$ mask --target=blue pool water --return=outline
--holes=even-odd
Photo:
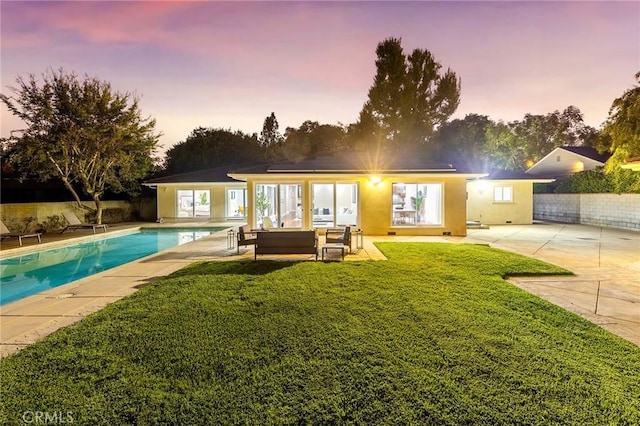
[[[97,273],[167,249],[185,243],[204,237],[223,228],[206,228],[204,229],[178,229],[144,230],[136,233],[102,239],[0,260],[0,305],[26,297]]]

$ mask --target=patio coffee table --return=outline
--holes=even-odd
[[[329,250],[341,250],[341,255],[343,260],[344,258],[345,252],[345,248],[344,244],[340,243],[327,243],[323,245],[322,250],[322,260],[324,261],[325,257],[325,253],[328,253]]]

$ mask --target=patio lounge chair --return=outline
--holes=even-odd
[[[350,226],[344,228],[329,228],[326,230],[325,241],[327,243],[341,243],[349,248],[349,253],[353,252],[352,251],[351,244],[351,235]]]
[[[62,234],[63,233],[68,230],[72,230],[88,228],[92,228],[94,235],[97,228],[102,228],[104,232],[106,232],[107,224],[100,224],[82,223],[73,212],[63,212],[63,215],[69,224],[69,225],[62,230]]]
[[[238,241],[237,242],[237,253],[239,253],[239,248],[242,244],[244,246],[255,245],[257,240],[256,231],[251,229],[248,224],[244,226],[239,227],[237,237]]]
[[[34,232],[34,233],[11,233],[4,223],[0,219],[0,240],[7,238],[13,237],[18,238],[19,244],[21,247],[23,238],[33,237],[37,238],[39,244],[41,241],[41,233]]]

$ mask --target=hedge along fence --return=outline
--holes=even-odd
[[[0,204],[0,215],[3,221],[12,232],[18,232],[33,231],[37,229],[52,231],[58,230],[67,225],[62,215],[63,211],[73,211],[81,221],[88,222],[93,220],[89,210],[79,208],[75,202],[68,202],[30,203]],[[149,199],[144,199],[135,203],[127,200],[103,201],[103,223],[114,223],[139,220],[155,220],[155,200]],[[95,209],[95,205],[91,202],[82,202],[91,209]]]
[[[565,223],[575,223],[598,226],[627,229],[640,231],[640,194],[616,194],[602,193],[600,194],[534,194],[533,209],[533,216],[535,220],[544,220]]]

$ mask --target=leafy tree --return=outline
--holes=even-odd
[[[163,174],[175,174],[188,172],[244,162],[259,162],[263,160],[263,150],[256,134],[248,135],[240,131],[231,132],[231,130],[200,127],[193,130],[186,140],[180,142],[167,150],[165,160]]]
[[[526,114],[522,121],[514,121],[507,124],[501,122],[489,125],[486,132],[486,154],[490,168],[504,168],[512,170],[524,170],[542,158],[554,149],[560,146],[593,146],[597,140],[598,131],[584,123],[582,114],[579,109],[573,106],[569,106],[563,112],[555,111],[546,115],[540,115]]]
[[[582,114],[577,107],[569,106],[562,113],[555,111],[546,115],[538,115],[526,114],[523,120],[511,123],[512,129],[516,136],[517,143],[522,147],[527,160],[532,164],[539,160],[559,146],[569,146],[592,145],[596,142],[597,131],[584,123]]]
[[[510,124],[499,121],[486,127],[486,160],[488,164],[487,170],[496,169],[523,171],[526,167],[526,155],[523,147],[519,144]]]
[[[389,38],[378,44],[376,51],[377,57],[376,64],[377,72],[360,115],[357,129],[359,140],[380,144],[392,152],[426,146],[438,127],[442,125],[458,108],[460,97],[460,81],[454,72],[449,69],[445,73],[440,72],[442,67],[428,50],[416,49],[407,57],[403,52],[400,39]]]
[[[27,128],[13,131],[11,137],[2,141],[8,146],[10,161],[17,165],[23,176],[33,175],[44,181],[58,176],[81,208],[85,208],[74,186],[79,183],[83,190],[95,202],[95,219],[100,224],[102,220],[102,197],[106,189],[133,193],[139,189],[139,179],[144,178],[154,165],[154,155],[160,134],[155,133],[155,120],[142,117],[137,98],[130,94],[113,91],[108,82],[86,76],[82,80],[72,73],[51,70],[42,76],[41,83],[31,74],[26,80],[20,77],[16,79],[17,86],[9,88],[14,95],[0,94],[0,99],[10,111],[25,123]]]
[[[264,151],[266,158],[275,159],[281,157],[280,150],[281,150],[284,139],[282,135],[279,131],[279,124],[274,113],[272,111],[271,115],[265,118],[262,131],[259,138],[260,144]]]
[[[640,84],[636,86],[624,92],[622,96],[614,100],[609,111],[609,116],[602,130],[602,136],[600,147],[613,153],[607,164],[606,171],[611,172],[619,168],[622,163],[629,158],[640,157]],[[640,71],[635,76],[639,83],[640,83]]]
[[[343,150],[347,147],[345,141],[346,133],[345,129],[338,125],[320,124],[316,121],[307,120],[298,128],[288,127],[285,132],[285,140],[283,148],[283,154],[286,159],[299,159],[320,154],[333,153]]]
[[[464,119],[456,119],[441,126],[434,140],[437,151],[433,159],[441,162],[452,163],[458,168],[475,171],[487,171],[490,167],[489,161],[490,157],[487,151],[487,130],[489,126],[496,125],[487,116],[475,114],[467,114]]]

